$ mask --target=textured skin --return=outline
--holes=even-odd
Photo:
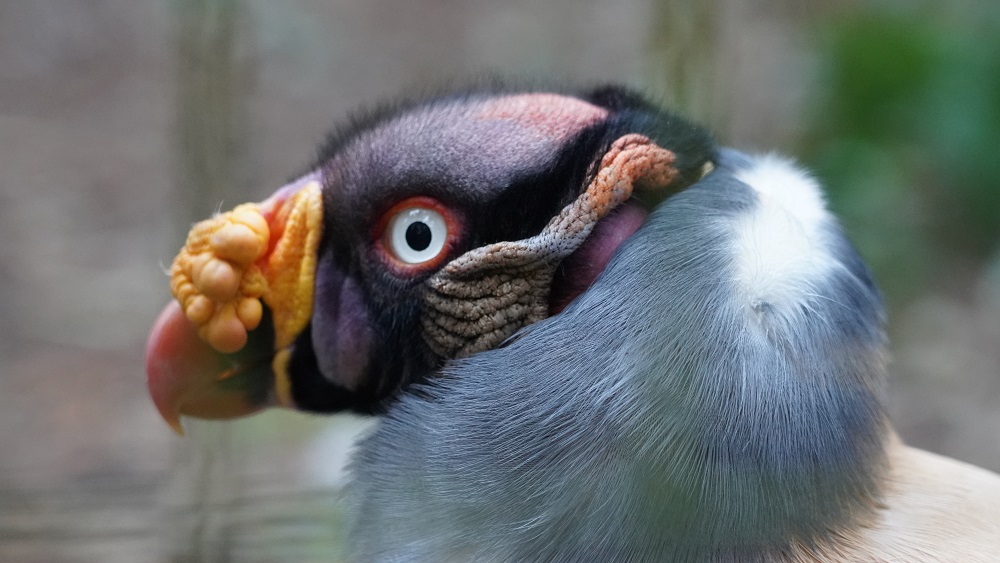
[[[428,377],[436,377],[436,371],[458,348],[432,350],[422,336],[428,280],[438,271],[438,266],[401,272],[380,251],[378,225],[395,204],[414,196],[431,198],[450,210],[458,232],[450,233],[441,265],[492,244],[524,241],[540,234],[559,212],[578,199],[596,174],[601,158],[616,140],[630,134],[642,135],[676,156],[671,165],[677,172],[670,189],[683,189],[699,177],[715,148],[710,136],[703,130],[618,88],[602,88],[575,97],[551,93],[509,93],[477,90],[408,103],[362,117],[330,137],[313,170],[323,179],[324,233],[320,245],[312,324],[294,341],[289,362],[292,394],[297,407],[322,413],[347,409],[363,412],[383,412],[399,391]],[[666,197],[662,190],[641,190],[650,186],[639,185],[640,197],[651,203]],[[572,277],[573,271],[562,267],[556,272],[557,282]],[[570,295],[579,289],[562,284]]]
[[[628,134],[615,141],[603,157],[594,179],[580,197],[561,211],[538,235],[521,241],[501,242],[475,249],[455,259],[426,282],[429,287],[422,321],[425,340],[434,352],[445,358],[462,357],[497,347],[519,329],[549,316],[549,298],[556,269],[561,262],[581,246],[599,221],[632,196],[634,185],[641,185],[649,189],[667,189],[679,172],[672,166],[675,154],[658,146],[644,135]]]
[[[202,338],[217,350],[224,352],[235,352],[245,345],[248,331],[258,327],[262,314],[259,300],[267,289],[267,280],[256,263],[267,249],[270,233],[268,224],[255,204],[244,204],[232,210],[197,223],[189,232],[184,246],[173,261],[171,268],[171,290],[189,320],[196,325]]]
[[[168,423],[180,415],[233,417],[261,406],[268,391],[304,410],[384,412],[378,431],[359,443],[351,492],[356,520],[351,530],[351,561],[995,561],[1000,543],[1000,476],[904,446],[892,432],[883,404],[886,352],[881,301],[868,271],[828,213],[817,182],[780,156],[752,157],[716,148],[707,133],[619,88],[603,88],[577,97],[476,91],[417,102],[371,115],[330,138],[311,174],[322,181],[323,231],[316,257],[315,298],[309,324],[274,358],[289,374],[274,385],[253,368],[275,351],[268,310],[239,357],[210,354],[176,304],[165,310],[149,341],[150,388]],[[548,318],[536,297],[530,323],[490,349],[430,348],[421,333],[433,281],[480,281],[494,275],[522,283],[520,268],[553,258],[563,261],[552,277]],[[440,261],[400,273],[381,251],[380,217],[413,195],[434,199],[453,221]],[[605,215],[600,206],[624,199],[620,181],[640,189],[650,170],[603,176],[601,156],[615,161],[613,142],[638,134],[669,153],[672,194],[642,222],[663,191],[640,192]],[[241,229],[215,248],[220,260],[244,261],[258,251]],[[230,277],[191,271],[210,294],[231,295]],[[214,375],[229,364],[241,367],[220,383]],[[467,311],[451,303],[443,314]]]
[[[323,210],[320,184],[314,176],[309,176],[289,185],[261,204],[247,203],[198,223],[190,230],[185,244],[173,262],[171,269],[171,290],[189,320],[199,328],[199,335],[209,344],[221,352],[232,353],[241,350],[247,341],[247,332],[258,327],[263,313],[260,299],[264,299],[274,316],[276,338],[275,349],[287,348],[308,323],[312,308],[317,249],[321,234]]]
[[[755,195],[732,174],[747,161],[732,152],[709,177],[663,203],[625,244],[596,283],[562,313],[524,329],[507,346],[446,365],[441,377],[418,394],[402,396],[376,433],[361,444],[354,468],[358,521],[352,532],[357,560],[445,561],[450,560],[568,561],[587,560],[677,561],[745,561],[782,559],[794,553],[797,542],[810,543],[874,518],[880,482],[886,469],[886,424],[881,397],[885,359],[881,302],[867,270],[833,223],[827,224],[829,249],[841,267],[817,284],[815,294],[794,324],[772,316],[766,307],[741,302],[734,289],[731,235],[735,218],[756,206]]]

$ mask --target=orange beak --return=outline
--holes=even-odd
[[[322,196],[317,174],[311,174],[282,188],[261,204],[246,204],[195,225],[171,269],[171,289],[176,299],[163,310],[154,325],[147,344],[147,381],[151,397],[165,422],[182,435],[181,415],[215,420],[249,415],[273,404],[293,407],[287,368],[295,338],[308,325],[312,310],[317,249],[322,229]]]
[[[146,355],[147,383],[152,400],[162,417],[176,433],[183,435],[180,415],[209,419],[226,419],[252,414],[274,403],[272,396],[272,371],[269,365],[271,353],[256,360],[220,353],[199,338],[192,324],[184,314],[177,302],[172,302],[165,307],[154,324],[147,346]]]

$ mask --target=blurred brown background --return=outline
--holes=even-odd
[[[274,412],[229,425],[189,422],[189,438],[180,440],[159,420],[144,390],[143,348],[146,331],[169,296],[165,269],[191,223],[222,206],[263,198],[306,163],[327,128],[347,112],[381,98],[488,73],[582,84],[620,80],[710,125],[724,143],[751,150],[783,150],[813,168],[830,189],[830,200],[887,294],[893,342],[892,413],[902,435],[913,444],[1000,471],[1000,156],[1000,5],[990,1],[888,3],[797,1],[558,0],[545,3],[423,0],[414,2],[214,0],[41,0],[0,3],[0,392],[0,561],[330,560],[338,553],[344,456],[359,421]]]

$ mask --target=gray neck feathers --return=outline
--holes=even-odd
[[[785,551],[793,543],[819,542],[869,512],[878,493],[885,423],[881,398],[884,361],[881,303],[866,269],[830,218],[824,218],[815,241],[835,263],[814,273],[808,269],[789,287],[749,294],[734,239],[742,217],[758,208],[761,196],[735,177],[735,171],[754,164],[732,154],[729,161],[700,183],[665,202],[619,252],[595,285],[561,314],[530,326],[505,347],[450,364],[433,384],[399,400],[376,433],[361,444],[355,462],[355,552],[361,559],[405,559],[616,560],[753,559]]]

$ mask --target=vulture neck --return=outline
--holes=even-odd
[[[723,165],[693,187],[670,198],[618,250],[596,282],[562,312],[519,331],[505,346],[449,363],[432,383],[398,400],[375,434],[363,443],[355,462],[358,552],[415,554],[432,560],[444,553],[464,559],[507,557],[513,561],[558,560],[781,560],[794,550],[827,544],[874,514],[881,493],[888,428],[881,398],[886,360],[881,303],[867,270],[832,222],[825,222],[811,247],[826,253],[823,267],[791,268],[801,279],[770,277],[764,291],[747,291],[746,256],[767,261],[767,248],[743,249],[740,233],[762,234],[748,219],[760,212],[761,199]],[[774,260],[790,257],[783,246]]]
[[[627,519],[676,548],[676,553],[707,558],[753,559],[754,554],[780,555],[795,545],[822,544],[873,516],[881,493],[889,431],[882,400],[886,361],[882,305],[869,273],[823,207],[816,185],[784,162],[740,161],[747,169],[717,173],[662,205],[626,244],[591,290],[551,329],[568,331],[560,339],[579,359],[577,376],[606,389],[598,402],[607,402],[606,420],[615,422],[625,459],[620,481],[636,494]],[[602,410],[595,405],[578,405],[578,409]],[[790,198],[781,189],[795,190]]]
[[[553,399],[555,412],[589,413],[563,432],[562,456],[584,446],[572,434],[589,435],[604,445],[582,464],[608,464],[594,472],[618,486],[612,490],[579,477],[576,485],[590,488],[594,495],[629,499],[619,515],[623,530],[656,539],[650,553],[671,549],[678,558],[741,560],[778,558],[799,546],[820,546],[873,517],[881,492],[889,428],[879,396],[886,361],[880,329],[847,334],[843,328],[857,323],[819,322],[819,318],[837,319],[836,303],[848,303],[858,287],[845,287],[826,300],[820,298],[785,318],[774,307],[746,304],[726,288],[728,264],[704,259],[716,255],[695,240],[712,241],[713,233],[700,228],[686,233],[682,217],[662,214],[645,227],[588,294],[565,312],[570,318],[531,330],[519,342],[551,335],[535,349],[517,352],[530,356],[561,347],[558,361],[575,379]],[[670,280],[682,268],[704,270]],[[645,540],[637,536],[625,543],[640,546]],[[536,429],[549,437],[555,430]]]

